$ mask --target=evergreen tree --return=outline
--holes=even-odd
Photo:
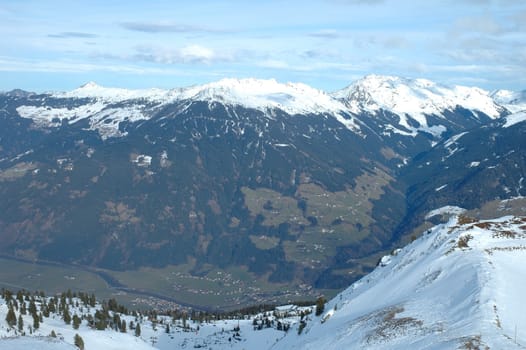
[[[30,314],[36,314],[37,310],[37,308],[34,300],[33,298],[30,302],[28,310]]]
[[[319,297],[316,301],[316,309],[315,314],[316,316],[320,316],[324,311],[325,303],[326,301],[324,297]]]
[[[80,350],[84,350],[84,342],[82,338],[79,334],[75,334],[74,338],[74,342],[75,346],[77,346]]]
[[[70,324],[71,322],[71,316],[69,312],[69,309],[67,305],[65,305],[63,312],[63,319],[66,324]]]
[[[114,311],[113,316],[113,327],[115,330],[119,330],[121,327],[121,323],[120,316],[116,313]]]
[[[126,321],[125,320],[121,320],[121,323],[120,330],[122,333],[126,333],[127,329],[126,325]]]
[[[48,304],[48,316],[45,317],[49,317],[49,313],[55,313],[56,311],[56,301],[54,299],[50,299],[50,300]]]
[[[141,328],[139,323],[138,322],[135,328],[135,336],[138,337],[141,335]]]
[[[54,330],[52,330],[50,334],[50,337],[54,338],[58,337],[57,336]]]
[[[108,322],[107,321],[107,315],[105,312],[98,310],[95,313],[95,328],[98,330],[105,330],[107,326]]]
[[[13,307],[10,303],[9,305],[9,308],[6,317],[6,321],[10,327],[14,327],[16,325],[17,321],[16,315],[14,311]]]
[[[40,324],[40,321],[38,315],[35,314],[37,313],[33,314],[33,327],[35,330],[39,328]]]
[[[92,292],[92,294],[88,301],[89,301],[89,305],[92,307],[95,307],[96,303],[96,298],[94,294]]]
[[[75,314],[72,319],[73,323],[73,327],[74,329],[78,329],[81,323],[81,320],[77,314]]]
[[[23,300],[20,304],[20,312],[22,315],[26,315],[27,313],[26,304]]]
[[[23,319],[21,314],[19,314],[18,321],[18,329],[21,333],[23,330],[23,328],[24,324]]]
[[[7,290],[3,289],[3,297],[6,302],[7,302],[11,301],[13,297],[13,293],[9,290]]]
[[[23,298],[23,294],[21,290],[19,290],[16,295],[16,299],[21,303],[22,303],[24,299]]]

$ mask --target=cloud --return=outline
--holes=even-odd
[[[177,49],[168,50],[163,48],[156,48],[147,46],[137,47],[137,53],[130,58],[133,60],[137,60],[149,62],[168,64],[210,64],[220,62],[233,61],[233,56],[225,52],[220,53],[213,49],[199,45],[193,44]]]
[[[222,32],[222,31],[209,28],[201,26],[196,26],[183,24],[171,23],[149,22],[125,22],[120,24],[120,26],[128,30],[141,32],[148,33],[168,33],[172,32],[179,33],[198,32],[215,33]]]
[[[198,45],[190,45],[183,48],[179,50],[179,55],[183,62],[193,62],[210,63],[213,59],[217,57],[214,51],[208,48]]]
[[[49,34],[48,37],[55,38],[95,38],[99,37],[98,35],[90,33],[80,32],[60,32],[62,33],[53,34]]]
[[[342,37],[342,34],[339,32],[335,30],[325,29],[327,30],[322,30],[308,34],[309,36],[314,37],[326,39],[334,39]]]
[[[115,64],[101,64],[91,63],[54,60],[21,60],[17,58],[5,57],[0,57],[0,71],[9,72],[28,72],[51,73],[67,73],[106,72],[133,74],[158,74],[167,73],[168,71],[164,69],[143,67],[131,65]],[[176,73],[180,73],[178,70]]]

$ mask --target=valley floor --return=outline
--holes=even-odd
[[[119,315],[128,325],[140,324],[142,333],[137,338],[131,325],[123,332],[108,328],[104,331],[98,331],[88,326],[86,315],[93,314],[102,307],[71,306],[70,313],[85,316],[77,331],[56,313],[43,320],[38,330],[29,329],[33,319],[29,315],[21,316],[24,326],[9,327],[5,321],[8,308],[5,300],[0,301],[0,349],[71,349],[75,333],[82,336],[86,349],[196,349],[253,349],[258,350],[325,349],[524,349],[526,345],[526,321],[523,298],[526,292],[526,217],[509,216],[491,220],[476,220],[460,215],[443,224],[428,230],[419,238],[404,248],[395,250],[381,260],[375,271],[352,285],[325,305],[325,311],[318,316],[314,315],[314,308],[289,307],[287,316],[280,315],[278,311],[258,314],[235,319],[201,322],[165,316]],[[53,330],[58,338],[48,337]],[[280,330],[286,324],[289,332]]]

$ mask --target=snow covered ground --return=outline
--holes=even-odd
[[[392,256],[373,272],[347,289],[326,305],[326,309],[333,313],[324,323],[318,318],[308,324],[301,336],[291,333],[272,349],[479,349],[523,349],[526,345],[526,316],[523,299],[526,294],[526,218],[504,217],[499,219],[475,222],[461,216],[427,231],[423,236]]]
[[[33,318],[28,312],[22,316],[23,324],[21,332],[17,324],[11,327],[7,324],[6,317],[8,310],[7,302],[0,297],[0,349],[12,350],[31,349],[52,350],[75,349],[74,338],[76,334],[80,335],[86,349],[102,349],[106,350],[135,349],[139,350],[154,349],[194,349],[198,348],[209,349],[268,349],[287,334],[284,330],[278,330],[278,321],[271,311],[237,319],[214,320],[206,322],[178,319],[161,315],[156,317],[154,322],[147,315],[137,316],[119,314],[120,319],[125,321],[127,325],[131,322],[135,325],[140,324],[141,331],[139,336],[135,336],[135,329],[128,326],[125,332],[113,329],[109,326],[103,331],[94,329],[88,325],[87,315],[94,316],[96,311],[101,309],[100,303],[95,307],[87,307],[80,302],[79,306],[69,305],[69,312],[72,317],[75,313],[83,318],[78,330],[73,328],[73,323],[67,324],[59,313],[51,313],[49,317],[44,317],[38,329],[33,329]],[[281,315],[279,321],[283,325],[288,324],[292,329],[299,320],[299,312],[304,311],[310,312],[311,307],[301,307],[291,311],[289,315]],[[17,318],[21,315],[20,302],[16,313]],[[41,303],[37,302],[37,309],[41,309]],[[80,299],[73,298],[73,305]],[[109,312],[111,320],[113,312]],[[53,332],[57,337],[52,337]],[[268,318],[268,324],[264,321]]]
[[[188,320],[185,328],[181,319],[174,321],[169,316],[159,316],[153,324],[147,317],[121,316],[127,322],[141,323],[141,337],[136,337],[130,327],[125,333],[113,330],[98,331],[89,327],[85,319],[76,331],[56,314],[44,319],[39,328],[30,334],[31,316],[23,316],[25,336],[20,336],[17,326],[9,327],[6,322],[7,306],[5,300],[0,299],[0,349],[73,349],[73,338],[77,333],[83,338],[86,349],[252,349],[256,350],[271,349],[405,349],[522,349],[526,347],[526,316],[523,299],[526,294],[526,218],[509,216],[491,220],[476,221],[461,215],[428,230],[417,240],[385,257],[374,271],[352,285],[325,305],[325,311],[316,317],[310,308],[294,309],[290,315],[277,319],[273,312],[251,316],[238,320],[220,320],[200,323]],[[71,306],[71,314],[86,312],[85,306]],[[307,323],[299,335],[300,312],[309,313],[301,319]],[[277,321],[290,325],[289,331],[278,330]],[[57,338],[48,337],[52,330],[57,334]]]

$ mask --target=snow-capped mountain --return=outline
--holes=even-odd
[[[181,89],[179,99],[207,101],[208,102],[216,102],[256,109],[264,111],[274,109],[280,109],[291,115],[298,114],[316,114],[341,113],[346,111],[345,107],[342,103],[331,98],[328,94],[304,84],[298,83],[289,83],[285,84],[279,83],[275,80],[241,79],[224,79],[217,82]]]
[[[359,126],[348,116],[346,107],[339,101],[332,98],[326,93],[303,84],[295,83],[281,84],[274,80],[240,79],[225,79],[208,84],[169,90],[156,89],[142,90],[133,90],[118,88],[105,88],[91,81],[77,89],[67,92],[58,92],[39,96],[40,100],[55,99],[64,103],[66,99],[78,101],[60,106],[60,102],[52,108],[46,103],[18,106],[17,111],[21,117],[33,120],[38,127],[59,127],[64,121],[71,125],[83,120],[88,120],[92,130],[97,130],[103,138],[126,136],[120,129],[121,123],[142,121],[149,119],[162,108],[168,105],[178,105],[182,111],[191,102],[201,101],[210,104],[214,103],[257,110],[270,113],[279,110],[291,115],[305,114],[330,115],[351,129],[358,130]]]
[[[57,98],[93,98],[108,102],[119,102],[127,100],[142,99],[157,101],[166,101],[175,98],[176,93],[171,90],[155,89],[157,88],[135,90],[131,89],[104,87],[99,85],[95,82],[91,81],[71,91],[65,92],[51,92],[50,95]]]
[[[401,170],[401,178],[411,185],[407,192],[409,206],[407,220],[414,222],[421,220],[429,210],[447,205],[461,206],[468,209],[480,208],[484,203],[494,200],[526,195],[526,159],[524,155],[526,147],[526,113],[518,112],[504,117],[487,124],[456,134],[442,141],[429,150],[423,152],[406,167]]]
[[[475,88],[445,86],[427,81],[369,75],[343,91],[331,95],[302,84],[281,84],[274,80],[226,79],[214,83],[170,90],[134,90],[107,88],[90,83],[70,92],[36,94],[17,91],[0,95],[0,196],[10,200],[0,201],[0,253],[112,269],[162,268],[186,263],[190,255],[196,261],[189,273],[200,273],[202,265],[225,270],[243,265],[251,281],[271,284],[274,294],[255,288],[253,294],[223,294],[222,306],[279,300],[284,289],[291,296],[309,286],[310,297],[320,289],[339,290],[371,270],[378,252],[386,250],[421,224],[427,211],[448,204],[474,209],[489,201],[524,194],[524,118],[493,102],[486,92]],[[289,290],[281,284],[294,281]]]
[[[508,111],[497,102],[504,102],[513,110],[518,108],[510,98],[511,92],[502,91],[491,95],[482,89],[459,86],[450,87],[422,79],[409,79],[390,76],[370,75],[339,91],[329,94],[300,83],[280,83],[274,80],[242,79],[225,79],[207,84],[168,90],[161,89],[133,90],[118,88],[106,88],[90,82],[75,90],[41,95],[37,98],[41,101],[48,99],[84,99],[82,103],[64,106],[59,103],[51,108],[46,102],[19,106],[17,110],[21,117],[32,119],[40,127],[57,127],[64,121],[73,124],[85,119],[89,120],[90,128],[99,132],[103,138],[125,136],[119,129],[121,123],[132,122],[149,119],[164,106],[171,104],[187,104],[191,101],[200,101],[254,109],[268,113],[279,110],[291,115],[305,114],[330,115],[354,132],[360,132],[360,125],[369,125],[371,121],[363,117],[364,114],[391,114],[380,125],[381,132],[386,135],[393,133],[413,137],[422,132],[430,134],[437,138],[444,132],[451,131],[451,123],[459,123],[453,115],[460,109],[468,112],[464,114],[465,119],[498,118]],[[363,116],[357,120],[354,116]]]
[[[227,78],[215,82],[183,88],[177,88],[169,90],[156,89],[142,90],[133,90],[118,88],[108,88],[100,86],[94,82],[90,82],[73,91],[52,93],[52,96],[60,98],[94,98],[108,102],[119,102],[139,99],[167,103],[184,100],[190,100],[203,101],[211,103],[215,102],[232,105],[236,105],[265,111],[269,109],[281,109],[292,115],[310,113],[314,114],[333,113],[341,112],[346,110],[345,106],[333,99],[326,93],[301,83],[279,83],[273,79],[266,80],[262,79],[237,79]]]
[[[415,135],[419,132],[426,132],[438,137],[448,129],[444,124],[447,120],[447,114],[461,108],[469,111],[475,119],[485,116],[494,119],[500,117],[506,110],[494,101],[488,92],[479,88],[460,86],[447,86],[423,79],[411,79],[389,76],[369,75],[355,82],[349,86],[332,94],[332,96],[344,102],[353,114],[361,114],[365,112],[376,114],[386,111],[396,115],[401,119],[397,123],[403,128],[392,127],[395,133]]]
[[[318,318],[312,318],[299,336],[291,333],[271,349],[458,349],[490,348],[495,349],[522,349],[526,343],[526,331],[522,325],[526,322],[523,310],[526,271],[523,267],[526,260],[526,218],[509,216],[493,220],[478,221],[460,216],[427,231],[423,236],[404,248],[382,258],[376,270],[352,285],[325,306],[326,312]]]
[[[505,107],[510,111],[514,113],[521,111],[526,111],[526,90],[518,92],[507,90],[495,90],[490,96],[499,104]]]

